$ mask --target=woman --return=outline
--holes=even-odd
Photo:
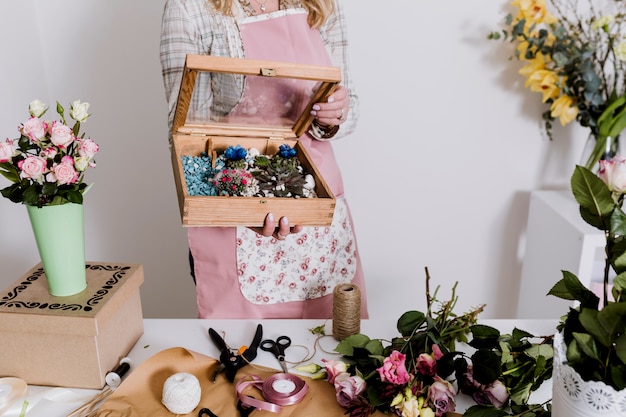
[[[164,82],[169,108],[170,134],[186,54],[204,54],[341,67],[342,83],[326,102],[315,104],[312,112],[316,118],[308,132],[299,138],[335,195],[337,202],[332,226],[323,228],[291,226],[287,217],[276,219],[268,212],[263,229],[208,227],[189,228],[188,236],[198,301],[198,317],[203,318],[330,318],[332,314],[332,291],[337,284],[351,282],[360,287],[362,293],[361,316],[367,317],[364,280],[349,210],[345,201],[341,175],[329,140],[345,136],[354,130],[357,117],[357,97],[354,93],[346,66],[346,43],[345,24],[341,8],[332,0],[167,0],[162,21],[161,58]],[[209,80],[208,75],[197,79],[188,120],[210,118],[211,109],[237,107],[255,100],[254,88],[226,86]]]

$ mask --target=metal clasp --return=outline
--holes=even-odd
[[[262,76],[275,77],[276,75],[276,71],[275,69],[267,68],[261,68],[260,71],[260,75]]]

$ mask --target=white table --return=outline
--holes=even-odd
[[[220,353],[208,336],[210,326],[219,333],[223,332],[225,341],[232,347],[238,348],[251,342],[258,323],[263,325],[263,338],[275,338],[281,335],[288,335],[292,340],[292,345],[286,352],[286,360],[293,369],[297,362],[314,354],[312,349],[316,338],[308,329],[324,324],[324,320],[210,320],[188,319],[144,319],[144,333],[128,355],[135,367],[158,352],[173,347],[182,347],[217,359]],[[99,391],[92,390],[29,386],[26,400],[30,404],[25,417],[60,417],[66,415]],[[554,334],[557,320],[480,320],[480,323],[498,328],[502,333],[509,333],[516,327],[537,335],[545,335]],[[398,334],[395,320],[363,320],[361,326],[361,332],[372,338],[381,338],[389,340]],[[307,362],[321,363],[321,358],[338,359],[338,355],[332,353],[338,342],[331,337],[326,337],[321,340],[313,358]],[[259,354],[253,363],[279,369],[278,363],[272,355],[259,349]],[[23,401],[20,400],[4,412],[1,417],[19,417]],[[537,393],[539,400],[551,397],[551,387],[544,387]],[[470,403],[464,403],[460,397],[456,411],[464,409]],[[332,325],[329,320],[326,324],[326,334],[332,335]]]

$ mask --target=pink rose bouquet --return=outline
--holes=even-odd
[[[6,140],[0,143],[0,173],[13,184],[0,190],[2,195],[14,202],[40,207],[47,205],[56,205],[68,203],[83,204],[83,194],[88,186],[82,181],[87,168],[96,166],[94,158],[100,148],[97,144],[79,133],[81,125],[89,116],[89,103],[84,103],[79,100],[72,102],[69,113],[74,122],[71,128],[67,123],[64,109],[57,101],[56,110],[61,120],[50,121],[42,118],[49,108],[38,99],[29,104],[30,118],[18,126],[19,138]]]

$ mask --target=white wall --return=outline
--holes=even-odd
[[[515,315],[530,190],[567,187],[570,174],[579,157],[587,132],[580,128],[557,128],[554,141],[549,143],[540,130],[540,97],[523,89],[523,79],[516,74],[517,62],[509,62],[510,45],[486,40],[486,35],[504,16],[508,0],[484,0],[479,6],[462,0],[428,3],[393,0],[376,5],[358,0],[344,0],[350,30],[352,71],[360,93],[362,118],[356,135],[335,144],[359,236],[359,246],[365,269],[372,317],[395,318],[407,309],[424,309],[424,267],[429,267],[433,286],[441,284],[440,298],[445,299],[455,281],[459,281],[458,313],[476,304],[488,303],[484,318],[511,317]],[[146,280],[141,290],[145,317],[195,317],[195,292],[188,272],[186,234],[180,224],[167,143],[166,110],[157,51],[163,0],[111,0],[104,2],[69,0],[13,0],[0,3],[0,137],[15,137],[17,123],[26,119],[28,102],[37,98],[49,103],[79,99],[90,102],[93,115],[83,128],[101,147],[97,168],[88,172],[88,180],[96,183],[85,200],[87,251],[88,260],[144,264]],[[25,209],[2,198],[0,202],[0,285],[5,288],[39,261]],[[0,187],[9,184],[0,178]]]

